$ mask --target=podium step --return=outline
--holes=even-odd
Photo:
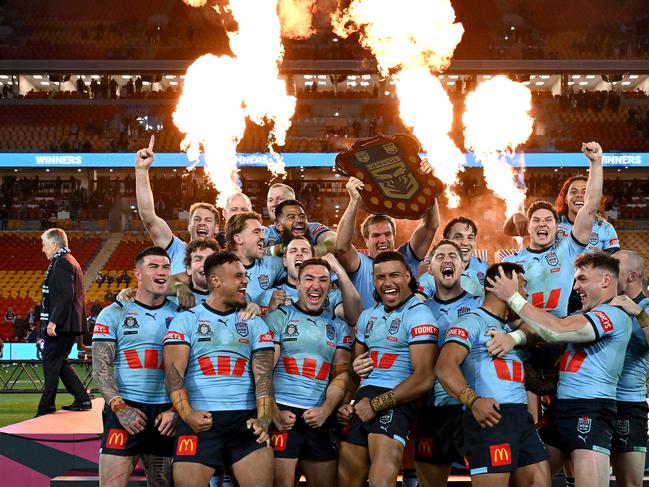
[[[50,482],[50,487],[99,487],[99,474],[97,470],[72,470],[53,478]],[[134,471],[129,480],[127,487],[146,487],[147,483],[145,474],[143,470]]]

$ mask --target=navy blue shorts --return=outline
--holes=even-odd
[[[338,455],[336,436],[335,414],[331,415],[320,428],[313,428],[307,425],[302,417],[304,409],[278,404],[279,410],[289,410],[296,415],[296,421],[291,430],[282,432],[273,430],[271,444],[274,450],[274,457],[279,458],[299,459],[313,461],[323,461],[336,460]]]
[[[648,440],[648,423],[649,407],[646,401],[638,402],[629,402],[617,401],[617,406],[616,427],[612,438],[611,451],[620,453],[629,452],[641,452],[646,453]]]

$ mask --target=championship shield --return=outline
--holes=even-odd
[[[386,214],[396,218],[419,219],[434,203],[435,198],[444,191],[444,184],[431,174],[424,174],[420,172],[421,159],[419,155],[421,148],[419,143],[413,136],[407,135],[385,136],[381,135],[372,138],[358,141],[349,149],[338,154],[335,159],[337,170],[350,177],[355,177],[364,182],[364,188],[361,194],[365,209],[372,214]]]

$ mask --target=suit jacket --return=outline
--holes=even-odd
[[[49,275],[46,283],[49,289],[48,305],[49,321],[56,324],[56,333],[63,333],[82,334],[86,332],[86,316],[84,306],[83,273],[79,263],[69,252],[57,259]]]

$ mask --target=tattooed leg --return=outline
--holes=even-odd
[[[172,457],[157,456],[149,454],[143,454],[142,459],[145,469],[148,485],[152,487],[168,487],[173,485],[172,476]]]
[[[126,487],[130,476],[133,471],[138,460],[138,456],[119,456],[107,454],[101,454],[99,464],[100,485],[103,487]]]

